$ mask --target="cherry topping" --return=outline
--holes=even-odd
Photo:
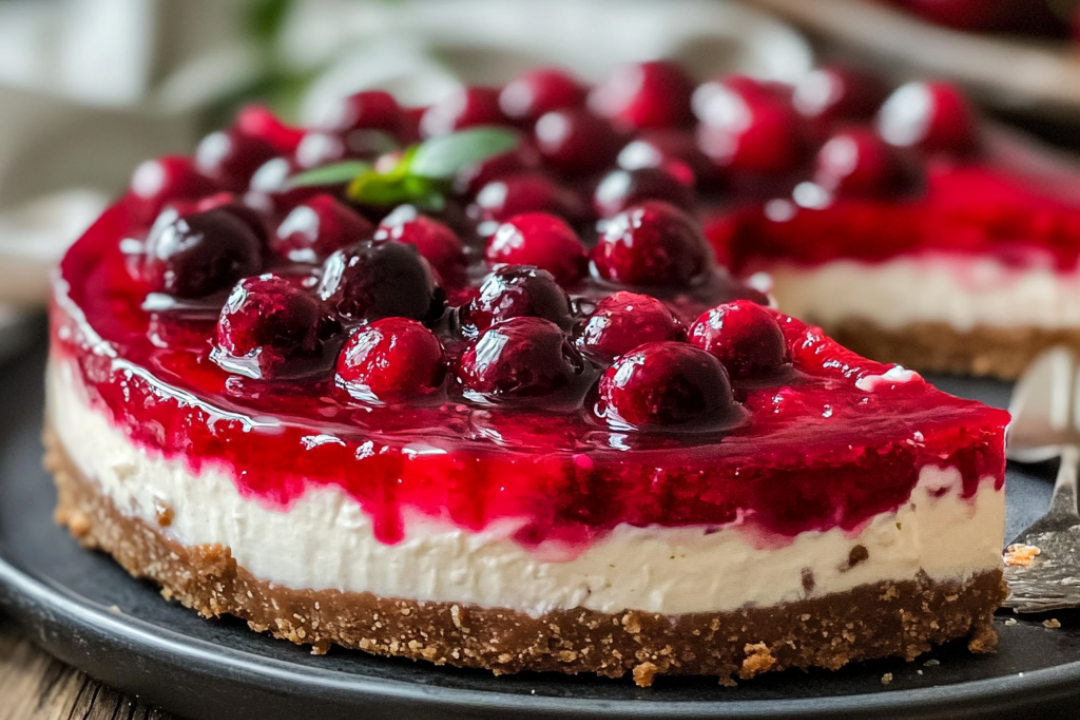
[[[415,246],[423,257],[430,263],[443,279],[459,285],[464,278],[466,259],[462,244],[457,235],[446,225],[421,214],[412,206],[401,206],[382,220],[375,234],[375,240],[380,241],[392,240]]]
[[[515,317],[488,328],[466,349],[459,363],[459,376],[468,394],[491,399],[536,397],[547,395],[568,385],[572,379],[584,372],[585,362],[560,327],[548,320],[536,317]]]
[[[694,109],[701,123],[698,129],[698,139],[700,148],[719,165],[738,171],[758,173],[775,173],[791,170],[802,157],[804,141],[799,120],[788,99],[774,88],[740,76],[707,83],[698,88],[694,97]]]
[[[791,360],[787,342],[774,313],[759,304],[744,299],[719,305],[701,315],[689,329],[689,338],[691,343],[714,356],[723,363],[732,378],[741,379],[773,373]]]
[[[533,69],[520,75],[505,86],[500,93],[499,100],[501,111],[511,120],[535,120],[545,113],[556,110],[583,106],[586,96],[586,90],[575,78],[560,68],[547,67]]]
[[[196,167],[204,174],[216,180],[229,190],[238,191],[245,189],[255,171],[264,163],[277,155],[276,149],[267,141],[257,137],[244,134],[237,126],[227,130],[214,132],[206,136],[197,147],[195,154]]]
[[[422,258],[415,246],[399,242],[383,242],[365,241],[334,253],[324,263],[318,294],[344,318],[353,321],[372,321],[386,317],[399,316],[421,321],[432,321],[441,316],[445,301],[445,296],[426,260]]]
[[[394,402],[420,395],[430,394],[442,384],[446,368],[441,345],[434,333],[420,323],[406,318],[392,317],[376,321],[360,329],[349,338],[338,358],[336,381],[354,397],[371,402]]]
[[[696,137],[693,132],[672,130],[655,130],[641,134],[621,149],[616,164],[623,169],[633,170],[645,167],[661,167],[688,185],[692,185],[697,181],[711,182],[717,173],[715,164],[698,148]]]
[[[600,300],[592,314],[584,321],[577,336],[576,345],[584,351],[606,361],[624,354],[645,342],[681,340],[685,337],[685,330],[666,305],[654,297],[623,291],[619,291]]]
[[[541,164],[541,157],[534,144],[526,138],[514,149],[467,166],[458,172],[454,180],[454,189],[464,194],[474,195],[486,185],[494,180],[511,175],[527,173],[539,169]]]
[[[581,207],[574,195],[548,178],[538,174],[528,173],[503,177],[485,185],[477,195],[469,210],[470,216],[483,223],[498,223],[525,212],[547,212],[572,220],[579,218],[582,214]],[[495,230],[492,226],[483,234],[489,234]]]
[[[611,282],[642,286],[687,286],[700,279],[711,269],[712,261],[711,251],[696,222],[680,210],[666,203],[650,201],[630,208],[607,221],[604,225],[600,239],[592,254],[592,262],[598,277]]]
[[[499,108],[499,89],[486,87],[469,86],[461,88],[426,110],[421,118],[420,127],[421,134],[425,137],[445,135],[464,128],[480,125],[505,124],[507,120]]]
[[[569,329],[572,324],[570,300],[549,272],[534,267],[509,265],[497,268],[485,278],[476,296],[465,306],[461,308],[461,318],[463,326],[472,331],[482,331],[497,323],[511,318],[526,316],[543,318],[554,323],[563,329]]]
[[[710,354],[682,342],[662,341],[645,343],[623,355],[600,377],[597,413],[615,428],[629,427],[714,425],[730,413],[733,397],[727,373],[721,363]]]
[[[293,262],[315,263],[321,261],[335,251],[357,242],[371,238],[376,229],[369,221],[331,196],[323,193],[294,208],[279,226],[272,241],[272,249],[282,257]]]
[[[290,154],[296,150],[304,134],[303,129],[288,126],[279,119],[266,107],[259,105],[251,105],[243,108],[239,111],[235,124],[236,129],[242,134],[248,137],[261,139],[269,143],[278,153],[283,155]]]
[[[897,189],[904,183],[904,169],[895,149],[869,129],[857,128],[837,133],[822,146],[817,155],[814,182],[832,192],[850,195],[872,195]]]
[[[162,292],[181,298],[200,298],[230,287],[239,279],[259,271],[262,259],[261,240],[248,222],[226,208],[218,208],[181,217],[175,210],[166,210],[158,219],[147,238],[143,273],[151,292]]]
[[[647,200],[661,200],[688,211],[693,208],[694,198],[692,179],[689,184],[684,177],[678,177],[673,170],[666,167],[642,167],[634,170],[622,169],[614,170],[604,177],[598,185],[593,196],[593,207],[598,216],[602,218],[610,217],[631,206]]]
[[[608,121],[591,114],[582,109],[564,109],[548,112],[537,121],[534,130],[537,147],[546,162],[560,172],[572,175],[584,175],[599,171],[614,162],[623,141]]]
[[[258,379],[293,377],[324,370],[324,344],[338,329],[337,323],[331,319],[323,304],[288,279],[267,274],[244,279],[235,286],[220,314],[210,357],[217,365],[230,372]]]
[[[157,216],[166,203],[173,201],[193,200],[220,191],[221,187],[213,180],[197,170],[194,163],[190,158],[181,156],[166,156],[142,162],[134,171],[130,184],[130,193],[141,201],[144,216],[149,220]]]
[[[973,151],[978,143],[975,114],[960,90],[950,84],[939,82],[912,82],[897,88],[881,108],[877,119],[879,133],[888,143],[901,147],[916,147],[926,152],[947,152],[963,154]]]
[[[886,97],[887,91],[884,85],[876,76],[843,66],[834,65],[821,67],[809,72],[796,87],[792,99],[795,109],[805,117],[830,123],[839,120],[868,120],[872,117]]]
[[[488,240],[485,257],[489,264],[531,265],[550,272],[560,284],[569,285],[580,279],[587,269],[587,255],[575,231],[562,218],[542,212],[534,212],[514,216],[499,226],[494,234]]]
[[[690,101],[693,88],[691,80],[677,64],[664,61],[653,61],[619,66],[603,81],[594,88],[588,98],[589,107],[597,114],[610,119],[618,125],[628,129],[662,128],[683,126],[691,123]]]
[[[330,186],[291,186],[291,178],[301,169],[291,158],[275,157],[265,163],[257,169],[251,179],[249,192],[244,199],[248,202],[256,205],[268,212],[287,212],[299,204],[320,194],[332,192],[337,188]]]
[[[317,129],[342,134],[355,130],[379,130],[396,135],[400,130],[404,120],[402,110],[394,97],[385,91],[377,90],[366,90],[349,95],[326,107],[325,112],[313,125]]]

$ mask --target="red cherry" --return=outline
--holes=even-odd
[[[509,119],[531,121],[550,111],[583,106],[587,90],[573,76],[559,68],[548,67],[530,70],[520,75],[505,86],[500,93],[499,100],[501,110]]]
[[[584,371],[584,361],[562,330],[550,321],[535,317],[515,317],[490,327],[464,352],[459,365],[459,376],[467,393],[491,400],[536,397],[550,394],[566,386]]]
[[[650,201],[630,208],[605,222],[600,239],[592,254],[592,260],[598,277],[611,282],[641,286],[685,286],[703,278],[713,265],[709,247],[696,222],[677,208],[659,201]]]
[[[429,217],[419,214],[413,206],[401,206],[382,220],[375,234],[376,241],[397,241],[415,246],[423,257],[427,260],[443,279],[455,284],[460,284],[464,279],[466,259],[461,241],[449,227]]]
[[[386,317],[398,316],[423,321],[434,321],[442,315],[445,302],[445,294],[436,281],[430,267],[414,246],[398,242],[381,242],[365,241],[334,253],[324,263],[318,294],[342,317],[350,321],[372,321]]]
[[[645,342],[682,340],[685,336],[684,328],[664,303],[653,297],[620,290],[600,300],[595,309],[583,323],[577,335],[576,343],[579,348],[603,361],[607,361],[624,354]]]
[[[719,361],[708,353],[683,342],[647,342],[621,356],[602,376],[599,383],[597,413],[615,428],[661,426],[709,426],[721,421],[730,413],[733,400],[727,373]]]
[[[489,264],[531,265],[550,272],[560,284],[571,285],[581,278],[587,268],[587,255],[575,231],[561,218],[543,212],[534,212],[514,216],[499,226],[487,243],[485,257]]]
[[[902,188],[906,179],[903,165],[894,148],[886,143],[870,129],[856,128],[837,133],[824,144],[817,154],[814,182],[832,192],[846,195],[865,196],[878,194]]]
[[[381,403],[394,402],[431,393],[442,385],[446,367],[441,345],[434,333],[420,323],[406,318],[392,317],[376,321],[360,329],[349,338],[338,357],[336,382],[356,398],[370,402]]]
[[[617,125],[629,130],[677,127],[688,125],[692,120],[690,109],[690,100],[693,89],[691,80],[678,65],[664,60],[620,65],[588,95],[588,103],[593,112],[612,121]]]
[[[142,162],[134,172],[130,183],[129,192],[139,203],[140,215],[148,220],[152,219],[158,215],[166,204],[175,201],[190,201],[222,191],[220,185],[210,178],[198,171],[190,158],[182,156],[166,156]]]
[[[469,86],[461,88],[439,102],[429,107],[423,114],[420,125],[421,134],[425,137],[445,135],[464,128],[480,125],[505,124],[507,120],[499,108],[499,89],[484,87]]]
[[[322,114],[313,125],[315,129],[343,135],[355,130],[380,130],[396,136],[401,129],[404,121],[402,109],[391,94],[380,90],[366,90],[346,96],[327,106]]]
[[[490,182],[510,175],[527,174],[540,168],[542,158],[533,143],[523,139],[515,149],[472,164],[460,170],[454,180],[454,189],[460,193],[468,195],[474,195]]]
[[[332,320],[323,304],[288,279],[269,274],[244,279],[235,286],[220,314],[210,359],[228,372],[258,379],[293,377],[326,371],[327,354],[324,347],[340,327]]]
[[[248,137],[264,140],[274,147],[278,154],[287,155],[293,153],[299,145],[304,134],[302,129],[289,126],[282,122],[268,109],[259,105],[252,105],[242,108],[238,114],[235,124],[236,129],[242,134]]]
[[[817,68],[805,76],[795,89],[792,100],[794,107],[802,116],[831,124],[838,120],[869,120],[887,96],[887,91],[881,80],[875,76],[852,68],[834,65]]]
[[[250,225],[238,215],[223,207],[181,217],[176,211],[168,210],[160,216],[147,237],[143,275],[151,292],[161,292],[182,298],[200,298],[228,288],[241,278],[258,272],[262,262],[262,242]]]
[[[692,131],[660,130],[653,130],[640,135],[621,149],[616,164],[623,169],[632,170],[648,167],[658,167],[664,169],[687,185],[693,185],[698,181],[706,183],[716,180],[717,170],[716,166],[698,147],[696,137]]]
[[[975,113],[959,89],[946,83],[936,82],[912,82],[899,87],[882,106],[877,119],[878,132],[888,143],[900,147],[915,147],[930,153],[966,154],[976,149],[978,141]]]
[[[791,360],[788,345],[775,314],[759,304],[745,299],[719,305],[701,315],[691,326],[689,332],[690,342],[718,359],[725,367],[732,378],[741,379],[774,373]]]
[[[568,297],[549,272],[530,266],[507,265],[497,268],[485,278],[477,294],[460,312],[462,325],[471,334],[512,318],[526,316],[543,318],[566,330],[572,326],[571,306]]]
[[[583,215],[578,199],[567,190],[542,175],[530,173],[507,176],[493,181],[482,188],[469,209],[469,214],[480,223],[498,223],[525,212],[547,212],[574,221]],[[481,227],[482,234],[490,234],[496,228],[490,227],[486,232]]]
[[[593,196],[593,207],[597,215],[602,218],[610,217],[633,205],[649,200],[661,200],[688,211],[694,209],[694,188],[666,167],[644,167],[635,170],[617,169],[607,174],[597,186]]]
[[[315,197],[294,208],[279,226],[271,243],[272,250],[289,261],[311,263],[320,262],[335,251],[357,242],[371,238],[376,229],[369,221],[331,196],[323,194]]]
[[[599,171],[614,161],[622,144],[622,139],[609,122],[581,109],[564,109],[546,113],[536,122],[534,133],[537,147],[545,162],[557,171],[572,175],[584,175]]]
[[[264,163],[277,155],[276,149],[268,142],[260,138],[246,135],[235,128],[214,132],[205,137],[196,148],[195,163],[199,171],[217,181],[224,187],[231,191],[238,192],[247,187],[254,172]]]
[[[292,186],[291,179],[303,169],[294,161],[285,157],[276,157],[265,163],[253,174],[245,201],[257,206],[268,213],[287,213],[298,205],[318,195],[339,191],[341,186]]]
[[[804,142],[800,122],[787,97],[781,97],[775,88],[738,77],[703,84],[695,93],[694,102],[695,111],[701,123],[698,129],[698,140],[701,150],[719,165],[737,171],[757,173],[778,173],[792,170],[802,157]]]

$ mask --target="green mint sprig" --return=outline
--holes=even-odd
[[[361,161],[346,161],[308,170],[291,178],[290,185],[294,187],[348,183],[347,196],[357,203],[382,206],[414,204],[424,209],[439,209],[443,206],[450,183],[458,172],[469,166],[514,149],[521,141],[520,133],[509,128],[481,126],[430,139],[406,148],[395,164],[388,169],[376,170],[372,164]]]

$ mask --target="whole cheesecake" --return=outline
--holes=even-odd
[[[648,686],[658,673],[712,675],[724,682],[791,667],[836,667],[865,658],[917,656],[937,643],[964,637],[976,653],[993,648],[992,614],[1002,599],[1004,412],[939,392],[910,370],[861,358],[790,315],[719,266],[692,210],[695,176],[685,160],[607,171],[624,144],[656,127],[679,132],[689,121],[689,84],[674,65],[654,63],[626,68],[642,81],[629,99],[614,80],[591,91],[557,70],[536,71],[499,92],[476,87],[420,113],[403,109],[382,92],[348,97],[318,128],[290,129],[256,108],[204,142],[194,158],[164,157],[137,170],[131,189],[68,252],[54,278],[48,387],[47,461],[59,488],[57,516],[83,544],[109,552],[131,573],[160,583],[164,594],[208,616],[234,614],[259,630],[326,652],[333,645],[503,673],[534,670],[623,676]]]

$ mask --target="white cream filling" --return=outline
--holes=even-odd
[[[747,605],[765,606],[849,590],[861,584],[914,578],[922,571],[935,580],[961,580],[1000,566],[1004,518],[1004,492],[995,490],[992,478],[984,479],[974,499],[960,498],[960,472],[952,467],[925,467],[908,504],[876,517],[859,532],[850,534],[838,529],[802,533],[786,546],[755,537],[742,526],[729,526],[711,532],[705,527],[668,528],[620,526],[569,561],[546,561],[508,539],[514,522],[476,534],[418,517],[406,518],[406,540],[388,547],[374,539],[371,521],[354,500],[337,488],[313,486],[286,512],[242,495],[226,473],[211,468],[194,475],[184,463],[141,450],[87,403],[77,369],[69,360],[54,360],[48,372],[49,415],[62,443],[83,474],[95,480],[122,511],[153,524],[160,508],[172,509],[171,525],[161,530],[185,545],[217,543],[230,547],[235,560],[259,578],[290,587],[371,592],[381,596],[508,608],[536,615],[555,609],[585,608],[610,613],[632,608],[664,614],[734,610]],[[849,568],[849,555],[857,544],[866,548],[869,557]],[[812,574],[812,588],[803,580]]]
[[[993,258],[927,253],[916,256],[900,257],[878,263],[838,260],[808,267],[782,263],[772,266],[773,293],[782,312],[827,326],[851,319],[864,319],[884,328],[898,329],[915,322],[943,322],[965,332],[980,326],[1003,328],[1030,326],[1049,329],[1080,327],[1080,272],[1061,273],[1048,263],[1013,267]]]

